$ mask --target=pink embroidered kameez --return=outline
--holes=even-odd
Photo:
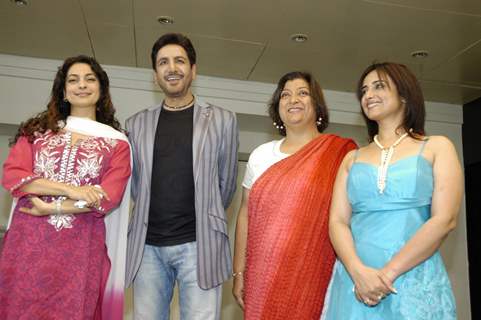
[[[9,229],[6,233],[0,253],[0,319],[101,319],[103,294],[111,266],[105,242],[105,230],[104,216],[120,203],[131,171],[129,146],[125,141],[102,137],[89,137],[78,141],[72,146],[70,131],[57,134],[47,133],[35,139],[33,143],[29,143],[25,137],[20,138],[12,148],[4,165],[2,184],[18,199]],[[37,217],[22,213],[17,209],[29,205],[28,196],[19,189],[26,183],[36,178],[43,178],[75,185],[100,185],[110,197],[110,201],[103,199],[99,209],[87,213],[63,216],[61,221],[55,216]],[[54,197],[42,197],[47,202],[53,201]]]

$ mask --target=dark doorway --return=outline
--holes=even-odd
[[[478,299],[478,292],[481,285],[481,278],[480,274],[481,266],[481,198],[481,133],[480,129],[481,121],[481,98],[463,106],[463,149],[465,172],[466,215],[469,270],[469,276],[471,303],[471,309],[472,319],[481,319],[481,304],[477,303]]]

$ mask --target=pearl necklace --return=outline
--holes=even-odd
[[[390,146],[386,148],[378,141],[377,135],[374,136],[374,141],[377,146],[381,149],[381,162],[378,168],[377,186],[380,194],[383,194],[386,186],[387,178],[387,172],[390,161],[394,153],[394,149],[408,134],[407,132],[402,135]]]

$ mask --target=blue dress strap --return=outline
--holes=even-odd
[[[424,149],[427,142],[428,142],[429,138],[427,137],[425,137],[421,145],[418,155],[422,155]]]

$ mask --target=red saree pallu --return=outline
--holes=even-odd
[[[328,134],[324,134],[309,143],[293,155],[273,165],[260,176],[250,191],[248,209],[248,232],[245,283],[245,319],[319,319],[335,259],[335,255],[329,239],[328,230],[328,218],[333,186],[339,165],[347,152],[356,148],[356,144],[351,140]]]

